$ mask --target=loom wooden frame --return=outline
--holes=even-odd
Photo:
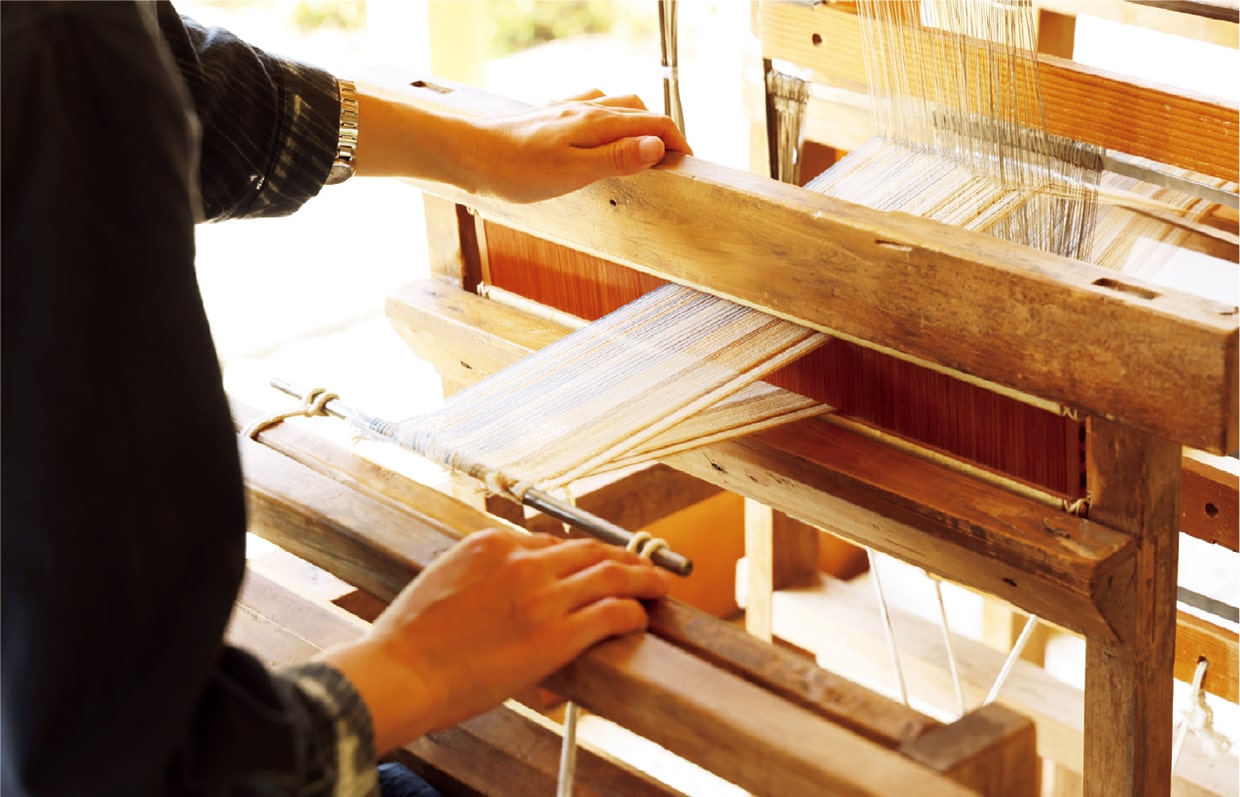
[[[777,653],[733,626],[668,599],[651,609],[651,632],[602,642],[544,683],[549,688],[758,794],[817,793],[878,796],[898,787],[929,795],[1035,795],[1038,781],[1032,722],[998,705],[979,710],[945,725],[821,670],[790,652]],[[384,469],[287,423],[261,432],[258,441],[238,438],[246,479],[250,530],[385,601],[462,535],[495,524],[493,517]],[[298,637],[323,629],[324,618],[298,618]],[[260,413],[234,402],[234,419],[239,428]],[[492,747],[520,746],[520,740],[491,738]]]
[[[1084,781],[1087,795],[1161,795],[1169,788],[1175,588],[1182,444],[1222,453],[1236,448],[1238,322],[1235,309],[1125,279],[1092,267],[947,229],[931,222],[889,216],[685,157],[633,178],[606,181],[566,197],[532,205],[510,205],[435,185],[422,187],[450,204],[428,200],[433,269],[447,282],[471,287],[476,278],[476,240],[469,228],[474,214],[613,261],[823,329],[1079,409],[1091,416],[1087,448],[1092,523],[1128,538],[1128,545],[1095,567],[1075,591],[1062,589],[1065,574],[1034,558],[1005,563],[1021,575],[994,592],[1016,603],[1088,634]],[[675,463],[716,483],[875,547],[913,556],[925,541],[945,539],[932,508],[866,493],[848,495],[840,470],[772,447],[764,452],[761,437],[697,453],[698,465]],[[962,545],[937,548],[928,569],[990,591],[996,588],[979,572],[983,562],[1004,562],[988,547],[976,558]],[[424,100],[474,114],[503,107],[502,102],[442,86]],[[1062,610],[1088,593],[1093,608],[1081,614]],[[787,486],[780,466],[799,473],[799,489]],[[1185,383],[1203,387],[1186,396]],[[1134,385],[1130,373],[1149,377]]]

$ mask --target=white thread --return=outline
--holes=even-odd
[[[570,700],[566,705],[562,744],[557,786],[556,797],[571,797],[575,782],[577,744],[576,743],[576,734],[578,714],[578,706]]]
[[[1030,615],[1027,620],[1019,636],[1008,655],[983,705],[988,705],[994,702],[1016,661],[1023,651],[1039,619],[1036,615]]]
[[[882,587],[877,565],[877,560],[874,550],[867,548],[867,554],[876,594],[883,620],[885,635],[902,703],[907,707],[909,703],[906,685],[895,640],[891,617]]]
[[[657,538],[645,531],[637,531],[630,539],[626,546],[626,550],[635,553],[643,559],[650,559],[658,550],[668,548],[668,543],[663,538]]]
[[[1213,728],[1213,710],[1207,703],[1202,685],[1209,663],[1207,658],[1201,657],[1198,661],[1191,687],[1188,704],[1183,711],[1174,743],[1172,762],[1172,773],[1174,773],[1186,738],[1190,731],[1199,736],[1204,750],[1210,755],[1217,756],[1226,753],[1231,745],[1231,740]]]
[[[940,621],[950,673],[953,683],[957,702],[958,714],[962,716],[966,710],[964,694],[959,672],[942,591],[941,581],[937,577],[927,574],[934,584],[940,615]]]

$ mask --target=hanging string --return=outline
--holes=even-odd
[[[571,797],[575,781],[576,766],[578,707],[576,703],[570,701],[566,703],[556,797]],[[656,537],[645,531],[637,531],[626,546],[626,549],[644,559],[650,559],[656,551],[669,547],[665,539]]]
[[[677,0],[658,0],[658,6],[660,27],[661,63],[663,71],[664,111],[673,121],[682,134],[686,133],[679,87],[678,62],[678,20]]]
[[[1215,756],[1225,754],[1231,746],[1231,740],[1213,728],[1213,712],[1206,700],[1203,682],[1209,663],[1207,658],[1200,656],[1195,670],[1188,704],[1183,711],[1174,743],[1172,761],[1172,773],[1174,774],[1186,737],[1190,731],[1199,736],[1207,753]]]
[[[571,797],[575,784],[577,744],[576,740],[577,724],[579,711],[576,703],[570,701],[566,703],[561,752],[557,784],[556,797]]]
[[[956,698],[958,716],[963,716],[966,710],[964,692],[958,669],[955,651],[944,600],[941,580],[927,572],[928,576],[934,584],[940,617],[940,626],[943,636],[945,649]]]
[[[877,557],[874,549],[866,548],[873,582],[883,621],[883,625],[887,644],[901,700],[905,707],[909,705],[908,693],[895,639],[893,627],[888,605],[885,597],[877,564]]]
[[[1004,663],[983,704],[988,705],[995,701],[1002,688],[1016,661],[1022,654],[1038,622],[1038,616],[1030,615]]]

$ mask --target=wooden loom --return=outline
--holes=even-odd
[[[1084,768],[1090,794],[1162,794],[1168,792],[1177,528],[1236,545],[1227,512],[1189,512],[1196,506],[1235,507],[1234,491],[1216,488],[1217,474],[1182,467],[1181,445],[1223,453],[1236,448],[1236,309],[912,219],[894,218],[686,158],[651,174],[602,184],[554,202],[515,207],[426,186],[447,201],[427,200],[436,281],[403,288],[388,304],[393,323],[419,354],[438,364],[448,383],[462,385],[563,334],[555,325],[473,296],[474,285],[502,272],[506,235],[543,261],[588,262],[641,290],[648,280],[672,279],[842,335],[861,352],[894,352],[971,379],[1043,400],[1030,405],[1064,430],[1062,481],[975,458],[978,471],[944,466],[851,424],[818,420],[674,458],[668,465],[1003,599],[1088,637]],[[594,654],[549,685],[658,739],[667,716],[658,699],[675,700],[691,719],[671,732],[668,747],[728,773],[746,786],[763,793],[796,793],[797,784],[833,793],[884,793],[867,772],[844,774],[814,761],[815,751],[783,749],[759,727],[729,722],[718,739],[689,740],[719,718],[708,703],[656,690],[651,677],[674,654],[649,641],[651,672],[615,663],[632,652]],[[391,475],[350,476],[349,513],[325,520],[331,507],[305,508],[307,475],[279,459],[248,471],[257,527],[383,598],[445,543],[442,536],[414,555],[411,542],[357,533],[392,523],[362,511],[389,512]],[[1016,794],[1030,779],[1018,720],[987,729],[962,721],[944,728],[981,748],[968,762],[938,767],[983,793]],[[895,710],[876,696],[838,685],[848,696],[829,719],[850,731],[832,740],[848,749],[882,734],[867,726]],[[708,644],[689,648],[712,662],[741,645],[769,672],[794,665],[778,648],[753,649],[712,625]],[[976,476],[987,468],[1003,471],[1018,485],[1032,483],[1055,496],[1091,498],[1088,520],[1062,513],[1023,490]],[[427,525],[464,532],[492,521],[419,493],[401,499],[429,507]],[[433,101],[480,113],[504,102],[421,81],[415,89]],[[711,744],[723,744],[729,759],[736,739],[751,739],[780,776],[709,756]],[[882,760],[912,785],[926,772],[899,749],[914,734],[887,734]],[[1225,117],[1219,150],[1235,145],[1235,109],[1204,104]],[[1084,483],[1072,480],[1071,442],[1083,433]],[[770,4],[763,13],[814,15],[836,11]],[[1206,501],[1195,493],[1179,513],[1180,494],[1203,472]],[[819,17],[795,17],[799,37],[812,43]],[[287,487],[263,486],[268,473],[292,469]],[[288,528],[315,523],[316,536],[294,540]],[[602,683],[622,684],[622,701],[603,696]],[[756,711],[786,712],[769,693]],[[1046,406],[1072,407],[1067,421]],[[1143,385],[1132,385],[1132,373],[1149,374]],[[339,456],[302,453],[307,462]]]

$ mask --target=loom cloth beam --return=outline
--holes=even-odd
[[[782,678],[799,689],[821,690],[774,655],[765,662],[766,672],[739,678],[650,634],[632,635],[600,644],[546,682],[555,691],[625,725],[758,794],[816,793],[878,796],[913,787],[925,795],[1032,794],[1037,781],[1032,726],[1005,711],[991,712],[978,728],[964,727],[953,745],[937,741],[951,728],[915,719],[915,713],[840,680],[816,698],[857,710],[854,720],[872,726],[874,713],[904,717],[897,754],[890,745],[868,740],[823,719],[819,713],[778,698],[752,681],[752,676]],[[374,486],[353,490],[354,476],[344,473],[332,479],[248,439],[240,439],[253,530],[386,601],[401,587],[389,575],[400,573],[405,581],[432,559],[436,550],[468,530],[493,524],[492,518],[456,503],[451,537],[422,522],[426,513],[373,498]],[[726,650],[729,638],[762,645],[721,620],[702,619],[682,626],[684,632],[718,651]],[[983,792],[964,787],[936,770],[963,779],[975,777]],[[944,749],[961,751],[963,741],[974,745],[954,758],[938,756]],[[849,751],[836,761],[824,760],[823,750]],[[998,790],[987,787],[1005,773],[1014,777]],[[909,719],[925,729],[908,739]],[[263,432],[261,439],[286,434],[282,427]],[[994,767],[975,760],[980,756],[994,756]],[[655,613],[652,628],[669,616]],[[323,461],[319,454],[309,453],[310,462]],[[431,502],[452,501],[443,495]]]

